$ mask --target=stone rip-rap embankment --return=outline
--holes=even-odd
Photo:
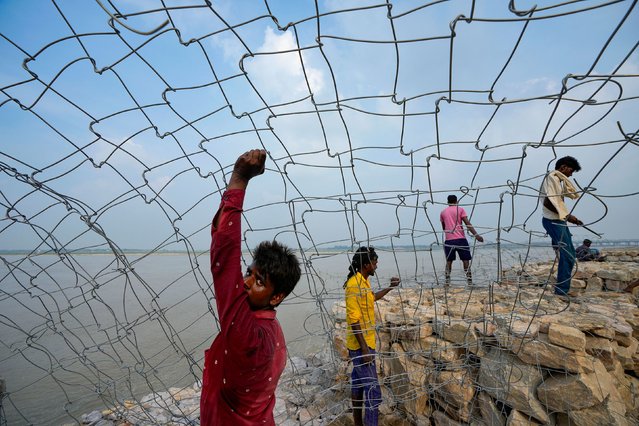
[[[639,277],[639,251],[628,250],[603,262],[585,262],[577,264],[572,297],[563,300],[552,294],[552,262],[529,264],[524,268],[503,271],[503,281],[490,287],[415,289],[398,288],[376,303],[378,330],[378,371],[383,393],[380,423],[384,425],[639,425],[639,309],[635,295],[620,291]],[[290,359],[277,391],[276,425],[351,425],[349,377],[350,369],[345,346],[345,306],[341,301],[334,304],[331,315],[333,344],[329,349],[305,358],[295,357]],[[197,424],[199,413],[199,385],[183,389],[173,389],[83,416],[85,423],[99,425],[158,424]]]

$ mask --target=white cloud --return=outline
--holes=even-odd
[[[221,49],[224,60],[237,68],[240,59],[246,51],[245,47],[238,41],[235,35],[228,33],[224,33],[211,38],[209,38],[211,46],[218,47]]]
[[[255,83],[260,91],[276,101],[290,100],[308,94],[308,90],[298,52],[293,51],[298,48],[290,31],[278,35],[271,27],[266,27],[264,37],[264,41],[257,51],[261,53],[286,52],[277,54],[261,55],[245,60],[245,65],[250,77]],[[325,86],[324,73],[320,69],[313,67],[302,53],[306,73],[311,90],[315,94],[320,93]]]

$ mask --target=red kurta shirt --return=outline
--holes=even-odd
[[[241,215],[245,191],[236,189],[226,191],[222,198],[220,207],[216,215],[218,228],[212,227],[212,239],[210,253],[211,267],[221,330],[205,355],[200,410],[201,425],[274,425],[273,412],[276,386],[286,363],[286,348],[283,334],[274,310],[252,311],[248,303],[241,266]]]

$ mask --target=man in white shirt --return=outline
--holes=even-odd
[[[555,288],[555,294],[566,295],[570,289],[572,272],[575,262],[575,250],[572,240],[572,236],[567,224],[569,222],[578,225],[583,225],[582,221],[570,214],[564,203],[564,196],[575,200],[580,196],[569,178],[575,172],[581,171],[581,167],[576,159],[570,156],[566,156],[557,160],[554,171],[548,173],[545,177],[540,190],[540,196],[543,200],[543,212],[542,225],[551,238],[553,247],[558,257],[557,278]]]

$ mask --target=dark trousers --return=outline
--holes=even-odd
[[[543,218],[542,223],[543,227],[551,238],[553,247],[559,256],[557,271],[557,283],[555,287],[555,294],[566,295],[570,289],[572,272],[575,262],[575,249],[572,240],[572,236],[566,221],[554,220]]]

